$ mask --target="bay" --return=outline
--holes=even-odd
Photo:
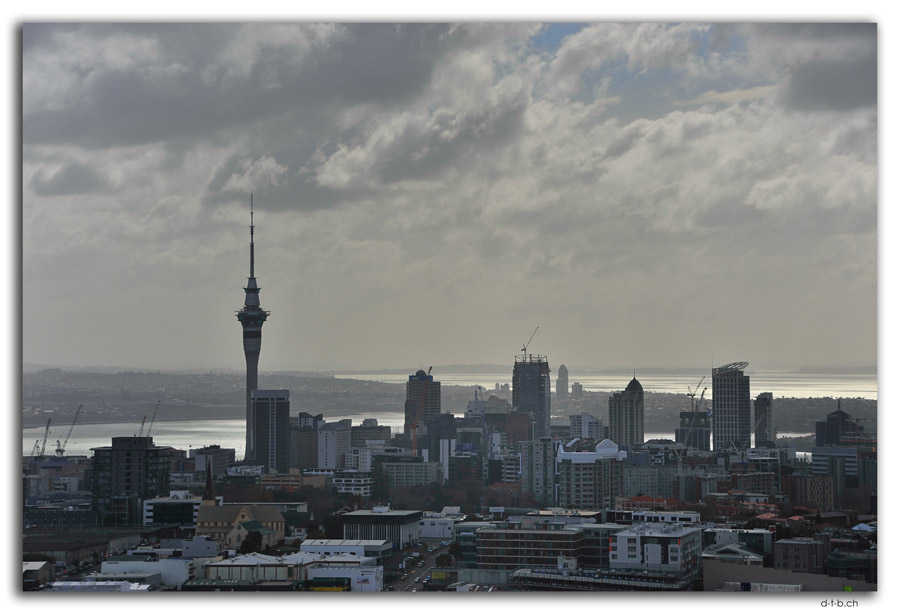
[[[155,444],[169,446],[185,451],[215,444],[228,448],[234,448],[238,459],[243,457],[245,446],[245,421],[241,419],[202,420],[171,422],[156,422],[151,432]],[[112,437],[132,436],[137,434],[141,423],[120,423],[116,424],[92,424],[76,425],[66,448],[66,455],[92,455],[91,448],[110,446]],[[363,418],[376,418],[380,425],[389,425],[394,433],[402,430],[404,418],[401,412],[325,417],[331,422],[347,418],[352,419],[355,426],[361,424]],[[23,455],[29,455],[36,440],[43,439],[44,427],[23,428]],[[674,432],[645,433],[645,439],[674,439]],[[55,453],[56,439],[51,428],[51,436],[48,440],[45,454],[51,456]],[[789,437],[807,436],[811,433],[779,433],[780,436]],[[60,430],[65,433],[69,427]]]
[[[802,374],[768,371],[748,371],[744,372],[749,376],[752,396],[762,392],[772,392],[776,398],[810,398],[817,397],[877,399],[877,377],[867,374]],[[704,386],[710,388],[707,398],[711,396],[711,375],[700,370],[695,375],[643,372],[638,371],[636,375],[646,392],[685,394],[689,386],[692,390],[704,375],[706,376],[700,389]],[[488,393],[497,385],[512,384],[512,368],[507,372],[483,373],[432,373],[434,379],[446,385],[467,386],[482,386]],[[568,383],[579,382],[586,391],[622,391],[631,379],[631,374],[601,374],[579,373],[569,370]],[[377,381],[387,383],[406,383],[410,374],[350,373],[336,373],[335,378]],[[551,374],[552,385],[555,391],[556,372],[555,368]]]

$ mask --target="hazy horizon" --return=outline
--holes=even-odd
[[[877,45],[875,24],[681,23],[503,24],[67,24],[35,23],[22,26],[23,362],[53,365],[125,365],[137,369],[244,369],[239,310],[249,267],[249,194],[254,192],[257,272],[262,307],[272,312],[262,331],[261,370],[356,371],[442,364],[509,364],[537,325],[529,351],[549,356],[551,364],[597,369],[670,365],[702,368],[738,360],[787,368],[876,364]]]

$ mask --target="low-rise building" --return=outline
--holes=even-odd
[[[701,568],[702,539],[700,527],[674,523],[647,523],[633,524],[634,525],[611,536],[610,549],[610,567],[615,570],[633,570],[670,573],[686,579],[696,580],[699,576]]]
[[[775,569],[802,572],[823,573],[825,568],[825,561],[829,551],[827,541],[810,538],[779,539],[773,546],[773,560]]]
[[[350,554],[359,558],[373,561],[375,565],[383,565],[385,560],[392,554],[393,547],[391,542],[387,540],[313,539],[307,539],[300,545],[300,552],[308,553],[323,556],[329,556]]]
[[[583,530],[576,525],[560,521],[542,521],[538,518],[525,516],[478,529],[475,533],[476,537],[476,564],[479,569],[509,570],[521,567],[551,567],[556,565],[558,556],[576,560],[576,565],[580,565],[583,555]]]
[[[376,507],[371,510],[357,510],[338,515],[343,528],[344,539],[379,540],[387,540],[391,541],[395,549],[402,549],[419,540],[419,525],[423,512],[414,510],[391,510],[387,507]]]

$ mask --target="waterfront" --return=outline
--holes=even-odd
[[[240,419],[224,420],[202,420],[171,422],[156,422],[151,432],[155,444],[170,446],[185,451],[213,444],[235,449],[237,458],[242,458],[244,453],[245,420]],[[141,423],[121,423],[117,424],[92,424],[76,425],[67,446],[66,453],[70,455],[91,455],[91,448],[110,445],[112,437],[136,435]],[[326,417],[330,422],[350,417],[356,425],[360,425],[363,418],[376,418],[380,424],[390,426],[393,432],[401,431],[403,424],[403,412],[359,415],[333,416]],[[43,437],[44,427],[23,428],[23,455],[30,454],[36,440]],[[51,427],[51,436],[47,441],[46,455],[52,455],[56,445],[56,438],[64,436],[67,426],[54,431]],[[646,439],[668,438],[674,440],[674,433],[655,432],[646,434]],[[807,436],[811,433],[779,433],[785,437]]]
[[[804,374],[747,370],[746,374],[750,377],[751,391],[754,396],[760,392],[772,392],[775,398],[813,398],[817,397],[877,399],[877,377],[871,374]],[[643,373],[638,370],[636,375],[646,392],[685,394],[688,387],[694,388],[705,374],[703,385],[711,388],[711,375],[707,372],[698,370],[696,374]],[[434,379],[445,385],[470,386],[480,385],[488,392],[494,389],[496,384],[511,384],[512,374],[511,368],[508,372],[480,373],[445,373],[433,372]],[[569,385],[578,381],[586,391],[611,391],[622,390],[631,378],[631,374],[598,374],[580,373],[569,370]],[[388,383],[406,383],[410,374],[394,374],[336,373],[335,378],[377,381]],[[554,367],[551,377],[555,387],[556,371]],[[711,397],[711,389],[706,396]]]

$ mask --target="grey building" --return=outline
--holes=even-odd
[[[533,496],[536,502],[542,505],[552,505],[555,501],[555,447],[549,437],[544,437],[537,441],[520,442],[522,463],[521,468],[521,490],[523,494],[529,494]]]
[[[637,379],[633,378],[629,383],[624,391],[613,393],[609,398],[608,404],[609,410],[609,438],[618,445],[620,449],[644,444],[644,396],[643,387]]]
[[[551,408],[550,404],[551,392],[549,363],[546,356],[533,354],[524,354],[515,358],[513,376],[512,405],[520,413],[529,413],[533,416],[534,424],[534,440],[550,436],[550,416]]]
[[[711,422],[710,415],[704,410],[694,411],[680,412],[679,417],[679,428],[676,429],[676,443],[684,444],[686,448],[691,448],[702,451],[710,451]]]
[[[558,376],[556,382],[556,393],[558,398],[561,399],[567,398],[569,394],[568,385],[568,368],[562,363],[558,369]]]
[[[713,399],[712,406],[713,432],[713,450],[747,450],[751,444],[751,406],[749,377],[743,373],[749,363],[745,362],[735,362],[712,369]]]
[[[138,526],[142,523],[142,500],[168,496],[172,447],[154,445],[152,437],[113,437],[110,446],[93,448],[93,468],[91,472],[91,486],[92,508],[99,513],[101,523]]]
[[[773,394],[770,392],[762,392],[756,398],[754,404],[754,415],[755,447],[770,447],[774,444],[775,438],[773,420]]]
[[[434,381],[429,369],[429,374],[420,369],[414,375],[410,375],[406,386],[405,418],[404,434],[410,434],[412,425],[416,425],[417,438],[423,436],[426,432],[425,426],[441,413],[441,402],[440,381]]]
[[[288,473],[290,464],[290,399],[288,390],[254,390],[252,395],[253,401],[255,446],[255,462],[264,466],[265,473]]]

